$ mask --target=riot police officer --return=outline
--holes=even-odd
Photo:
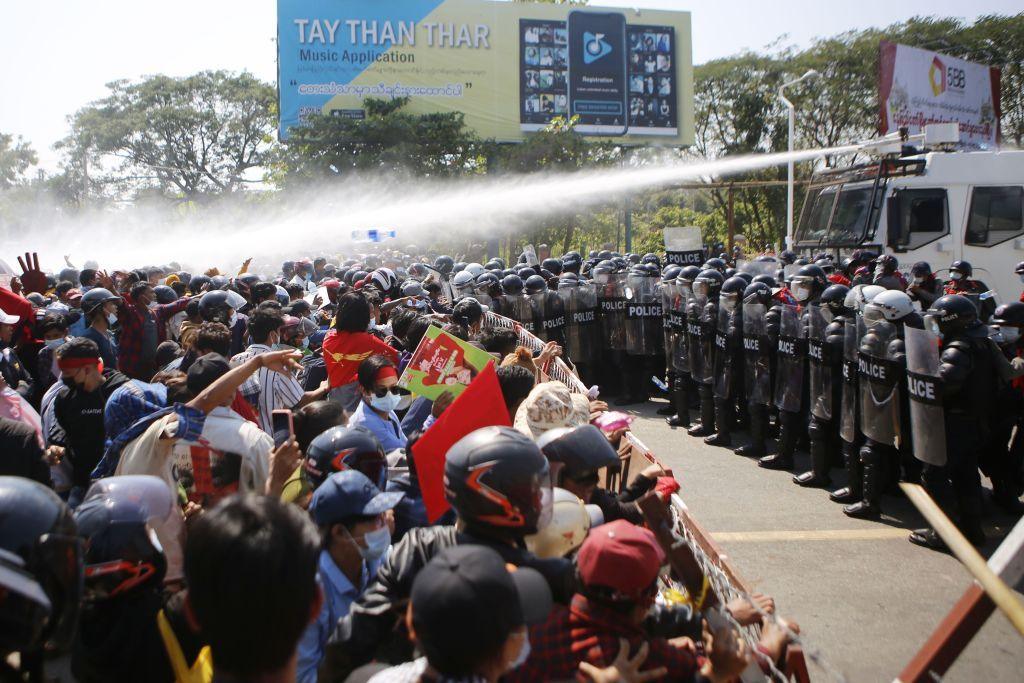
[[[535,328],[535,321],[532,307],[529,299],[524,296],[524,285],[520,275],[511,274],[504,277],[501,282],[501,286],[503,293],[500,299],[500,309],[503,315],[521,324],[523,328],[532,333]]]
[[[713,386],[716,432],[704,439],[710,445],[731,446],[733,429],[736,421],[738,406],[742,403],[743,345],[743,295],[747,285],[745,279],[735,276],[725,280],[720,291],[718,316],[714,339],[714,382]]]
[[[779,425],[780,429],[777,452],[773,455],[762,457],[757,464],[768,469],[789,469],[793,467],[793,458],[797,445],[807,426],[807,415],[809,407],[809,374],[807,370],[807,354],[806,341],[811,306],[816,303],[830,283],[820,266],[810,264],[801,266],[791,280],[790,291],[803,310],[788,305],[781,308],[780,328],[776,349],[778,373],[775,389],[775,404],[779,411]]]
[[[565,309],[558,294],[549,290],[546,279],[541,275],[532,275],[525,280],[524,287],[525,293],[529,297],[534,317],[534,334],[544,341],[553,341],[564,348]]]
[[[694,349],[691,343],[691,322],[695,332],[699,334],[699,305],[693,294],[692,285],[701,272],[698,266],[686,266],[681,268],[676,278],[671,312],[666,313],[675,331],[674,337],[671,363],[675,370],[675,380],[673,387],[672,402],[676,413],[666,419],[669,425],[675,427],[690,427],[690,407],[697,399],[694,393],[693,358]],[[700,348],[695,351],[700,354]]]
[[[810,442],[811,470],[794,477],[793,481],[801,486],[820,488],[828,486],[831,482],[828,472],[830,465],[829,458],[830,446],[837,444],[842,401],[843,371],[843,358],[846,322],[852,320],[851,312],[844,303],[850,288],[836,283],[825,289],[816,307],[810,310],[808,337],[808,347],[810,383],[810,420],[808,430]]]
[[[567,352],[582,380],[589,384],[593,379],[592,374],[599,344],[597,317],[597,292],[593,281],[578,278],[576,274],[567,270],[559,277],[557,293],[562,302],[566,317],[565,338]]]
[[[719,295],[725,278],[717,269],[707,268],[701,272],[692,285],[695,299],[705,301],[699,313],[699,323],[700,330],[699,339],[701,363],[701,372],[699,377],[695,373],[693,378],[698,384],[698,390],[700,401],[700,423],[690,428],[687,433],[692,436],[709,436],[715,432],[715,412],[713,386],[714,375],[713,370],[713,354],[714,332],[717,327]],[[694,350],[694,341],[691,336],[691,356]]]
[[[678,287],[676,279],[681,269],[680,265],[670,264],[662,272],[662,277],[659,289],[662,304],[663,344],[665,354],[666,376],[665,380],[670,392],[674,391],[676,372],[672,359],[675,348],[676,332],[681,315],[679,310],[673,311],[673,307],[678,297]],[[658,415],[671,416],[677,413],[670,393],[669,402],[656,411]],[[672,327],[675,322],[677,327]]]
[[[923,477],[925,485],[936,500],[943,503],[950,488],[956,501],[958,513],[956,522],[961,531],[973,545],[982,545],[986,540],[981,524],[982,495],[977,458],[991,436],[987,421],[992,413],[997,377],[993,354],[985,326],[978,320],[978,312],[971,300],[959,295],[946,295],[936,300],[924,315],[925,328],[940,336],[941,350],[938,378],[939,399],[942,403],[946,446],[946,465],[925,463]],[[914,531],[910,537],[911,542],[934,549],[945,549],[945,544],[932,528]]]
[[[773,351],[777,342],[779,322],[781,314],[780,305],[773,301],[771,288],[763,282],[754,281],[745,288],[743,303],[743,348],[745,393],[749,423],[750,442],[734,450],[737,455],[761,459],[766,455],[765,440],[768,433],[770,409],[773,403],[772,389],[775,372],[775,355]]]
[[[993,487],[993,503],[1007,513],[1020,516],[1023,506],[1019,498],[1024,491],[1024,436],[1020,420],[1024,412],[1024,378],[1015,377],[1000,388],[993,417],[993,437],[981,460],[981,469],[991,479]],[[1024,302],[1014,302],[997,307],[990,322],[990,336],[997,344],[1007,360],[1012,362],[1017,369],[1024,364],[1024,338],[1021,333],[1024,326]],[[1017,432],[1010,440],[1015,426]]]
[[[607,259],[599,262],[591,271],[596,286],[601,335],[601,359],[599,377],[600,386],[607,388],[606,395],[618,395],[622,390],[619,368],[626,348],[625,293],[625,275],[614,261]]]
[[[662,309],[658,283],[659,268],[652,263],[641,263],[632,267],[627,275],[626,298],[626,355],[621,366],[626,395],[616,401],[616,406],[644,402],[648,399],[650,378],[654,372],[657,359],[663,352]]]

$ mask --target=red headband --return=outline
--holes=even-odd
[[[377,373],[375,377],[375,381],[379,381],[385,379],[389,377],[393,377],[397,379],[398,375],[396,370],[392,365],[387,365],[380,368]]]
[[[57,359],[58,368],[62,371],[69,370],[76,370],[83,367],[94,366],[98,366],[98,371],[102,373],[103,369],[103,363],[101,358],[97,357],[88,358],[87,356],[80,358],[71,358]]]

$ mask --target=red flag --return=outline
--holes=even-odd
[[[461,438],[478,429],[490,426],[512,426],[499,384],[493,362],[490,362],[412,447],[412,454],[429,521],[433,524],[450,506],[444,496],[444,476],[445,458],[449,449]]]

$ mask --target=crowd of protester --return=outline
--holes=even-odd
[[[450,257],[429,258],[409,246],[408,251],[286,262],[277,271],[188,273],[178,264],[107,273],[93,264],[46,273],[31,253],[20,259],[23,273],[0,290],[0,398],[0,639],[4,678],[40,680],[55,658],[70,652],[70,673],[78,681],[559,681],[734,680],[750,666],[781,665],[794,625],[784,629],[766,595],[728,602],[729,620],[710,619],[701,600],[666,590],[666,554],[636,504],[646,494],[665,502],[678,485],[658,464],[641,469],[621,491],[601,487],[601,472],[616,471],[624,428],[600,429],[608,404],[550,379],[545,370],[559,357],[581,372],[556,338],[536,353],[519,344],[515,331],[485,325],[485,300],[500,310],[500,293],[463,296],[453,286],[457,272],[474,271],[473,283],[518,276],[502,262],[457,265]],[[421,447],[473,410],[448,391],[432,401],[398,387],[399,378],[431,324],[493,355],[499,392],[489,425],[468,432],[441,454]],[[428,505],[416,463],[434,455],[442,458],[445,511],[437,516]],[[750,650],[735,625],[762,624],[758,646]],[[584,259],[569,254],[564,272],[579,272]]]

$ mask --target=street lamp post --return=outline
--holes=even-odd
[[[786,88],[816,77],[821,76],[818,71],[811,69],[797,79],[782,84],[779,89],[779,96],[788,110],[788,150],[791,154],[794,150],[794,139],[795,117],[794,104],[783,94]],[[792,249],[794,244],[793,206],[794,198],[794,164],[791,158],[787,164],[787,210],[786,249]]]

